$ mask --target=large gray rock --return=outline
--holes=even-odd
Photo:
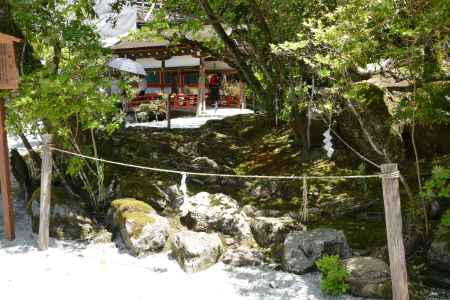
[[[117,199],[112,202],[109,214],[112,219],[113,227],[119,230],[125,245],[134,256],[141,256],[161,251],[164,249],[170,230],[170,225],[167,219],[158,215],[153,208],[144,202],[134,199]]]
[[[360,297],[375,298],[390,298],[392,293],[391,282],[389,267],[385,262],[377,258],[371,257],[355,257],[344,260],[343,263],[349,273],[348,281],[350,286],[350,291],[352,295]]]
[[[302,274],[311,270],[315,267],[315,263],[322,255],[338,255],[342,258],[348,258],[350,255],[350,250],[346,239],[343,232],[332,229],[323,228],[320,228],[309,231],[301,232],[292,232],[287,235],[283,245],[282,264],[284,270],[298,274]]]
[[[90,219],[81,205],[82,202],[78,200],[76,201],[70,199],[63,188],[57,187],[53,187],[51,197],[50,224],[49,232],[51,237],[54,237],[58,239],[75,240],[87,240],[92,238],[96,233],[97,227],[95,223]],[[32,220],[32,228],[34,233],[38,233],[39,229],[40,201],[40,187],[33,194],[30,200],[29,212]]]
[[[181,208],[184,216],[181,218],[181,222],[190,229],[197,231],[217,231],[235,237],[240,240],[247,240],[252,238],[252,236],[248,217],[241,210],[237,202],[230,197],[223,194],[210,194],[206,192],[202,192],[188,198]]]
[[[222,259],[223,263],[236,267],[249,266],[257,266],[262,264],[264,260],[264,256],[257,250],[244,247],[240,247],[236,249],[229,249],[224,255]]]
[[[289,232],[294,231],[304,230],[304,226],[300,224],[293,219],[289,217],[282,217],[278,218],[270,217],[255,217],[251,222],[251,228],[255,241],[262,247],[269,247],[281,243],[283,243],[286,236]]]
[[[429,266],[437,269],[443,271],[450,272],[450,242],[443,240],[434,240],[431,245],[427,255],[427,261]]]
[[[448,239],[450,235],[447,231],[442,229],[441,227],[430,247],[427,256],[427,264],[428,270],[426,274],[426,281],[431,285],[439,287],[446,289],[450,289],[450,276],[447,274],[450,274],[450,240]]]
[[[204,270],[217,263],[224,251],[224,247],[217,233],[209,233],[189,231],[185,230],[177,233],[171,238],[172,253],[182,269],[188,273],[198,272]]]

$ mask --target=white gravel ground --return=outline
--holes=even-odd
[[[220,108],[216,111],[213,109],[208,109],[203,112],[200,117],[183,117],[171,119],[171,128],[176,129],[191,129],[198,128],[205,124],[210,120],[220,120],[231,116],[245,114],[253,114],[254,112],[248,109],[230,108]],[[164,120],[165,121],[156,121],[140,123],[129,123],[125,126],[130,127],[138,127],[161,128],[166,128],[168,123]]]
[[[103,299],[114,300],[165,299],[225,300],[242,299],[268,300],[275,299],[297,299],[301,300],[336,299],[322,294],[319,287],[320,274],[316,273],[298,275],[277,271],[269,267],[253,268],[232,268],[221,263],[197,274],[185,274],[167,252],[139,259],[129,255],[120,242],[105,244],[93,244],[77,242],[64,242],[51,239],[49,250],[43,252],[36,249],[37,236],[31,232],[31,221],[25,211],[25,204],[19,200],[17,184],[14,183],[16,227],[16,240],[11,242],[3,240],[3,214],[0,206],[0,287],[1,299],[32,299],[61,300]],[[358,299],[348,296],[344,296],[338,299]]]

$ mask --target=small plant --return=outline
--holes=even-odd
[[[422,196],[429,201],[435,199],[446,199],[450,198],[450,168],[447,168],[439,166],[435,166],[432,170],[432,176],[429,180],[425,182],[424,189],[422,193]],[[442,225],[450,228],[450,211],[448,211],[442,216],[441,223]]]
[[[444,214],[441,219],[441,224],[446,227],[450,228],[450,210],[447,210]]]
[[[338,296],[347,292],[349,288],[348,281],[349,274],[345,267],[342,263],[338,255],[334,256],[324,256],[317,261],[316,264],[317,268],[322,272],[322,278],[320,284],[321,290],[327,294],[334,296]]]
[[[450,198],[450,168],[447,168],[439,166],[435,166],[432,171],[432,177],[425,183],[424,190],[424,194],[425,198],[429,199],[438,198]]]

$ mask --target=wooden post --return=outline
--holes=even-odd
[[[7,139],[7,135],[5,125],[6,114],[5,109],[5,103],[4,99],[0,98],[0,185],[3,202],[4,233],[7,240],[15,240],[15,233],[14,214],[11,191],[11,186],[10,167],[8,146]]]
[[[163,96],[165,96],[164,89],[165,91],[165,59],[162,59],[161,66],[161,88]],[[169,129],[171,128],[170,111],[170,95],[171,94],[167,95],[166,104],[166,114],[167,128]]]
[[[241,81],[240,82],[239,86],[240,92],[240,104],[241,109],[246,109],[246,104],[245,87],[245,82]]]
[[[40,206],[39,231],[38,247],[40,250],[44,250],[48,249],[49,236],[50,216],[51,195],[52,183],[52,152],[49,146],[51,146],[53,137],[50,135],[44,135],[43,138],[42,161],[41,176]]]
[[[387,238],[392,286],[393,296],[394,300],[409,300],[407,273],[404,247],[402,233],[402,220],[398,176],[394,176],[388,175],[398,171],[397,164],[383,164],[381,167],[382,174],[388,174],[382,178],[383,197],[384,201],[385,218],[387,234]]]
[[[200,62],[199,81],[199,89],[197,102],[197,110],[196,114],[198,117],[205,108],[203,105],[204,105],[205,91],[205,72],[204,61],[202,57],[200,57]]]

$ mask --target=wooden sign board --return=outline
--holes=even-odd
[[[14,43],[20,41],[20,39],[4,34],[0,33],[0,90],[14,90],[18,88],[19,74],[16,62],[15,55],[15,50]]]

